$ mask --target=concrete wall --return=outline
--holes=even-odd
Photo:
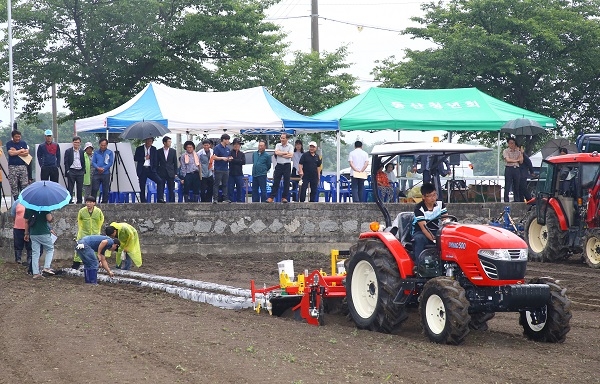
[[[357,204],[347,203],[318,203],[262,204],[258,203],[240,204],[204,204],[183,203],[177,204],[105,204],[101,206],[105,216],[105,226],[114,221],[122,221],[133,225],[139,232],[143,253],[174,254],[178,253],[201,254],[235,254],[261,252],[277,252],[312,251],[326,253],[332,248],[346,249],[354,243],[359,233],[368,230],[371,221],[384,222],[381,213],[374,203]],[[56,244],[55,258],[72,258],[73,239],[77,231],[76,213],[81,206],[70,205],[56,212],[53,227],[59,237]],[[458,217],[461,222],[484,224],[492,217],[497,217],[503,210],[505,203],[449,204],[449,213]],[[0,242],[4,258],[12,260],[12,218],[4,212],[1,217],[2,228]],[[414,204],[388,204],[392,217],[400,212],[413,210]],[[522,216],[526,208],[524,204],[511,204],[513,218]]]

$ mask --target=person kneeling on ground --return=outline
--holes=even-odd
[[[88,235],[77,241],[75,249],[82,261],[86,270],[92,270],[92,282],[86,279],[86,283],[90,283],[95,284],[99,263],[106,270],[110,277],[114,277],[114,274],[109,267],[104,254],[106,250],[116,251],[120,245],[120,241],[107,236],[99,235]]]
[[[436,200],[438,196],[434,185],[430,183],[424,183],[421,188],[421,192],[423,200],[416,205],[414,212],[413,228],[414,254],[416,260],[427,245],[435,244],[437,231],[439,228],[441,218],[447,215],[447,210],[445,204],[441,201]]]

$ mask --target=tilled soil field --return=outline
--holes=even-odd
[[[433,345],[424,336],[415,310],[397,336],[359,330],[343,315],[326,315],[324,326],[318,327],[292,320],[256,313],[250,309],[228,310],[183,299],[165,292],[129,285],[101,283],[97,286],[84,285],[83,278],[63,275],[36,280],[25,274],[25,268],[9,262],[0,264],[0,316],[2,323],[0,342],[0,383],[359,383],[600,383],[600,271],[590,269],[577,259],[559,264],[529,263],[527,276],[550,276],[560,280],[572,302],[571,330],[564,344],[535,343],[523,337],[517,314],[498,314],[489,323],[489,331],[472,331],[462,346]],[[320,268],[329,271],[329,256],[310,254],[264,254],[198,257],[146,254],[139,272],[205,281],[247,289],[252,278],[259,286],[277,284],[277,261],[294,258],[296,272]],[[59,260],[54,267],[67,267],[71,263]]]

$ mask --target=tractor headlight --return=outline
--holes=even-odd
[[[478,255],[491,259],[497,260],[514,261],[518,261],[527,260],[528,254],[527,249],[482,249],[478,251]]]

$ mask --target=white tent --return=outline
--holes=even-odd
[[[77,132],[118,133],[137,121],[156,121],[161,123],[174,133],[255,133],[279,133],[285,131],[291,133],[299,133],[337,130],[337,120],[324,120],[304,116],[290,109],[276,99],[263,87],[256,87],[237,91],[219,92],[200,92],[173,88],[155,83],[150,83],[139,93],[126,103],[111,111],[92,117],[76,120],[75,125]]]

